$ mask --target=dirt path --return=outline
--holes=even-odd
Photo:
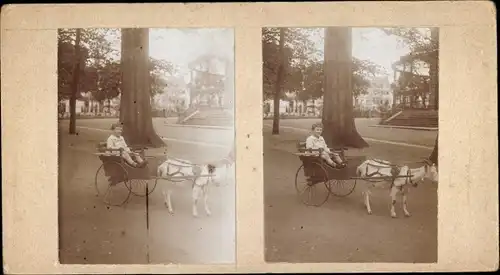
[[[59,214],[60,250],[60,262],[66,264],[131,264],[164,263],[200,264],[211,263],[232,263],[235,259],[235,194],[234,181],[230,181],[224,186],[211,188],[210,204],[212,209],[212,217],[204,216],[202,205],[199,206],[200,217],[196,219],[191,216],[191,196],[189,183],[174,190],[173,201],[176,212],[173,216],[169,214],[163,202],[161,182],[149,199],[149,208],[146,208],[146,199],[142,197],[132,197],[124,207],[106,207],[96,195],[94,184],[94,176],[101,163],[92,153],[96,142],[103,140],[108,134],[101,132],[80,130],[78,137],[61,134],[60,143]],[[201,162],[220,158],[227,153],[220,148],[191,145],[186,146],[170,146],[168,152],[170,156]]]
[[[265,133],[264,148],[264,168],[265,233],[266,261],[277,262],[437,262],[437,186],[427,181],[416,188],[410,190],[408,206],[413,217],[404,218],[398,201],[396,210],[400,218],[392,219],[389,213],[389,198],[387,190],[379,190],[374,193],[371,202],[373,215],[367,215],[360,192],[363,182],[358,182],[358,188],[349,196],[345,198],[331,197],[322,207],[307,207],[298,200],[294,186],[295,172],[301,163],[297,157],[292,154],[294,143],[290,142],[280,143]],[[348,154],[375,156],[396,162],[417,160],[423,155],[429,154],[426,150],[379,144],[373,144],[370,148],[361,151],[351,150]]]

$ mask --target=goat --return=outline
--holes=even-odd
[[[157,171],[158,178],[167,181],[165,189],[163,191],[164,201],[169,213],[173,214],[174,213],[171,200],[172,188],[173,185],[181,185],[188,181],[192,181],[192,215],[197,218],[198,214],[197,204],[202,195],[203,196],[204,206],[207,216],[211,216],[211,211],[208,205],[209,193],[209,189],[212,182],[217,186],[220,186],[220,176],[225,174],[225,178],[227,178],[227,169],[230,165],[230,162],[225,159],[211,164],[195,164],[186,160],[168,158],[158,166]]]
[[[368,214],[372,214],[370,202],[371,189],[375,186],[377,182],[387,183],[389,179],[386,177],[390,177],[391,184],[390,187],[391,207],[390,211],[391,217],[395,218],[397,217],[395,209],[396,198],[398,194],[402,194],[402,200],[403,210],[406,217],[411,216],[407,208],[407,199],[408,187],[410,184],[416,188],[423,179],[430,179],[433,183],[437,182],[438,176],[435,164],[427,162],[422,166],[418,168],[412,169],[405,165],[400,167],[392,164],[389,162],[375,159],[373,160],[366,160],[360,165],[358,167],[356,171],[357,176],[369,182],[362,193]],[[382,179],[377,179],[377,177],[385,177]],[[409,176],[407,177],[396,177],[398,176]]]

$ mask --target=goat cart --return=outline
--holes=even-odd
[[[334,168],[327,164],[319,155],[322,149],[306,149],[305,142],[299,142],[297,146],[299,151],[294,155],[297,155],[303,164],[298,168],[295,178],[295,187],[299,198],[305,205],[314,206],[321,206],[326,202],[331,194],[338,197],[345,197],[351,194],[354,190],[358,180],[370,181],[371,182],[394,180],[396,178],[410,176],[399,176],[397,166],[393,165],[394,169],[391,176],[385,176],[380,174],[374,175],[370,174],[364,177],[357,176],[357,168],[366,160],[366,156],[354,156],[346,157],[345,151],[349,149],[345,147],[331,148],[332,153],[337,153],[346,165],[345,167]]]
[[[97,146],[97,153],[95,153],[103,163],[98,169],[95,176],[95,187],[98,195],[105,204],[112,206],[121,206],[128,202],[132,195],[144,197],[150,195],[155,189],[159,179],[174,182],[179,182],[189,180],[194,180],[200,177],[211,177],[211,175],[200,175],[194,176],[190,175],[186,176],[178,173],[171,174],[166,177],[157,177],[157,168],[164,159],[157,156],[146,156],[144,147],[131,147],[131,151],[138,153],[144,159],[148,160],[147,166],[141,167],[133,167],[126,162],[121,155],[123,150],[107,149],[105,142],[100,142]]]

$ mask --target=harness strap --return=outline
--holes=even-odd
[[[170,162],[168,167],[167,165],[167,176],[172,177],[170,176],[174,176],[180,174],[182,176],[184,176],[184,174],[180,171],[179,167],[175,167],[179,169],[178,170],[172,173],[168,173],[170,172],[170,167],[171,169]]]
[[[406,178],[405,183],[406,185],[409,181],[409,183],[413,184],[411,172],[411,169],[408,168],[407,174],[407,178]]]

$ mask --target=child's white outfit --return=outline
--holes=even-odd
[[[129,148],[124,139],[123,136],[118,137],[114,135],[110,135],[107,140],[107,148],[110,149],[120,149],[120,148],[124,149],[125,152],[131,152],[130,148]],[[117,155],[121,154],[119,152],[115,151],[114,150],[113,154]]]
[[[137,164],[131,157],[132,154],[140,164],[141,163],[143,162],[142,158],[138,155],[130,150],[123,137],[123,136],[118,137],[112,134],[108,137],[107,142],[107,148],[110,149],[123,149],[122,156],[128,163],[133,165],[137,165]],[[120,152],[114,151],[113,150],[112,154],[116,155],[120,155]]]
[[[335,153],[331,152],[331,151],[328,147],[323,137],[321,136],[316,137],[315,135],[310,135],[306,140],[306,148],[309,149],[323,149],[323,150],[320,154],[320,155],[324,160],[331,161],[330,155],[331,153],[334,157],[337,163],[338,164],[342,163],[342,161],[339,155]]]

